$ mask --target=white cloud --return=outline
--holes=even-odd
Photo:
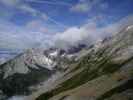
[[[22,4],[24,5],[20,5],[19,8],[21,10],[24,12],[31,14],[33,16],[37,16],[43,19],[43,20],[47,20],[48,18],[48,16],[46,14],[39,11],[29,6],[30,5]]]
[[[0,46],[1,48],[20,49],[25,49],[35,47],[39,47],[44,48],[50,45],[56,45],[57,47],[66,48],[69,46],[74,46],[80,43],[88,44],[88,45],[97,41],[100,39],[110,35],[117,32],[124,27],[130,24],[133,24],[133,15],[129,16],[128,16],[113,24],[103,27],[97,27],[97,22],[94,20],[93,19],[88,21],[88,22],[80,27],[74,26],[75,27],[71,27],[62,32],[59,32],[55,34],[48,34],[49,30],[51,30],[51,28],[45,27],[42,22],[38,20],[34,20],[28,23],[27,24],[25,27],[19,27],[11,23],[4,21],[0,21],[1,25],[0,23]],[[6,26],[11,26],[9,27]]]
[[[64,29],[64,28],[68,27],[63,24],[57,21],[50,17],[44,12],[39,11],[39,10],[34,8],[30,6],[27,2],[32,2],[35,0],[31,1],[33,0],[29,1],[31,0],[28,1],[28,0],[24,2],[25,1],[19,0],[0,0],[0,3],[4,3],[3,4],[14,9],[20,10],[20,12],[26,13],[32,15],[34,17],[39,17],[37,18],[41,19],[46,22],[46,21],[54,24],[55,25],[60,27]],[[9,13],[8,16],[10,16],[11,17]],[[36,1],[35,2],[36,4]]]
[[[32,24],[28,26],[23,27],[19,27],[11,23],[5,21],[1,21],[2,24],[0,24],[0,47],[3,48],[18,49],[25,49],[35,47],[43,47],[43,48],[47,47],[48,43],[50,43],[50,35],[46,33],[47,28],[46,31],[40,24],[40,29],[36,28],[35,28],[34,24]],[[11,27],[6,27],[9,26]]]
[[[71,11],[80,12],[86,12],[90,9],[88,4],[82,3],[80,4],[78,4],[72,7],[71,10]]]
[[[82,31],[85,31],[81,29],[76,27],[73,27],[68,29],[62,33],[60,33],[55,36],[56,44],[57,44],[62,47],[65,48],[63,47],[67,47],[71,45],[74,45],[78,42],[76,41],[81,41],[82,39],[83,38],[87,35]]]
[[[25,12],[31,14],[33,16],[37,16],[45,20],[49,19],[48,18],[48,16],[46,14],[39,11],[33,8],[27,4],[25,3],[21,0],[1,0],[0,2],[3,2],[1,3],[9,7],[10,7],[21,10],[23,12]]]
[[[25,12],[31,13],[34,17],[35,15],[36,17],[37,11],[29,6],[25,5],[22,5],[18,8]]]
[[[128,24],[133,22],[133,17],[131,16],[130,16],[126,18],[121,19],[123,20],[119,22],[117,22],[114,24],[109,25],[105,27],[100,27],[102,28],[97,27],[97,22],[94,20],[96,19],[92,19],[88,22],[80,27],[75,26],[73,27],[67,28],[64,32],[56,33],[55,37],[49,34],[48,35],[50,28],[48,25],[47,27],[43,24],[45,23],[38,20],[34,20],[28,23],[27,24],[25,27],[19,27],[11,23],[2,21],[0,23],[0,46],[2,48],[17,48],[22,49],[34,47],[46,47],[46,46],[55,42],[55,46],[56,45],[59,47],[63,47],[63,48],[68,46],[75,45],[79,43],[84,43],[89,44],[94,42],[104,37],[116,32],[123,27]],[[21,3],[23,4],[18,3],[21,1],[20,0],[0,0],[5,4],[9,6],[17,8],[25,12],[27,12],[33,15],[34,16],[42,16],[40,17],[46,20],[47,18],[51,20],[59,26],[63,26],[61,24],[51,19],[44,13],[42,13],[33,8],[32,8],[28,5]],[[92,5],[90,4],[87,6],[90,7],[101,0],[97,0]],[[86,0],[80,0],[81,4],[85,4]],[[86,8],[83,7],[81,7],[85,12]],[[55,27],[54,27],[55,29],[57,28]],[[53,30],[53,28],[50,29]],[[6,27],[9,26],[11,27]]]
[[[52,5],[65,6],[71,6],[71,4],[67,2],[59,1],[52,1],[40,0],[29,0],[29,2],[33,3],[31,2],[44,4]]]
[[[129,16],[128,16],[115,23],[107,25],[108,26],[103,27],[99,27],[97,26],[97,22],[93,20],[88,22],[87,24],[83,25],[80,27],[73,27],[69,28],[63,32],[61,33],[56,34],[54,38],[55,40],[55,45],[58,47],[63,48],[67,48],[69,46],[75,46],[80,43],[87,44],[89,45],[108,36],[110,36],[120,31],[120,30],[128,25],[133,24],[133,15]]]
[[[66,48],[70,46],[74,46],[80,43],[89,44],[93,43],[94,41],[100,37],[98,31],[96,27],[96,23],[88,23],[80,27],[73,27],[69,28],[63,32],[61,33],[56,34],[54,40],[55,38],[55,44],[57,47]]]
[[[70,10],[76,12],[80,12],[84,13],[90,11],[93,7],[94,6],[100,2],[102,0],[80,0],[79,2],[71,7]]]

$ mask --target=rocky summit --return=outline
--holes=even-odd
[[[77,50],[73,50],[79,52],[73,52],[69,54],[68,52],[58,49],[45,50],[35,49],[30,49],[23,53],[18,55],[13,59],[1,65],[0,66],[0,100],[133,100],[133,29],[132,25],[130,25],[111,37],[98,42],[92,46],[83,46],[83,49]]]

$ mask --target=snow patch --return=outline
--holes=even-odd
[[[55,57],[58,55],[58,51],[53,51],[55,52],[52,52],[48,55]]]
[[[34,58],[33,58],[37,64],[44,66],[46,67],[44,68],[49,68],[47,69],[51,70],[55,67],[56,63],[51,59],[43,55],[38,55],[40,56],[34,56]]]

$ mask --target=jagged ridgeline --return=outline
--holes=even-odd
[[[107,41],[104,41],[96,51],[94,46],[90,51],[90,52],[85,55],[86,56],[81,57],[78,63],[70,67],[71,69],[59,80],[63,80],[57,84],[54,88],[42,94],[38,97],[37,96],[36,100],[133,100],[133,49],[133,28],[130,28],[130,25],[129,27],[124,29],[120,32]]]
[[[38,51],[34,52],[31,50],[19,55],[15,58],[0,66],[0,100],[6,99],[15,95],[22,95],[26,96],[24,100],[133,100],[133,26],[128,26],[110,38],[108,38],[90,47],[86,47],[82,49],[78,52],[72,54],[64,53],[59,50],[55,50],[51,53],[48,49],[48,52],[42,52]]]

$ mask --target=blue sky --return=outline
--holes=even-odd
[[[18,25],[24,25],[28,23],[30,21],[35,20],[37,19],[45,22],[45,20],[40,16],[43,14],[47,16],[61,24],[68,26],[79,25],[83,24],[89,18],[91,18],[102,14],[105,18],[104,21],[114,21],[118,20],[122,17],[126,16],[133,13],[133,5],[132,7],[133,1],[131,0],[3,0],[1,1],[0,5],[1,5],[0,9],[1,15],[0,17],[11,22]],[[19,9],[19,5],[20,6],[23,6],[21,5],[25,6],[25,9]],[[53,21],[49,20],[48,21],[52,23],[50,24],[55,24]],[[26,12],[26,6],[28,8],[29,6],[29,13],[28,10]],[[35,13],[34,10],[36,10],[37,11],[35,15],[37,16],[32,15]],[[2,1],[5,3],[3,5]],[[6,3],[9,2],[10,1],[10,3]],[[18,7],[16,7],[14,6],[18,6]]]
[[[122,23],[121,20],[126,20],[126,23],[130,22],[128,20],[132,20],[133,8],[133,0],[0,0],[0,48],[15,49],[26,49],[34,47],[40,47],[44,48],[48,46],[48,45],[57,44],[60,46],[64,46],[73,45],[87,39],[85,42],[89,43],[99,39],[102,37],[104,37],[117,30],[118,25],[121,25],[118,23]]]

